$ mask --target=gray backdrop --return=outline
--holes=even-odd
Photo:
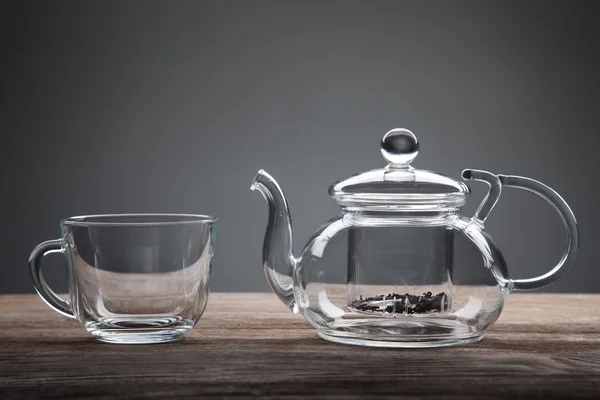
[[[547,183],[563,195],[579,219],[582,246],[578,260],[568,276],[545,291],[599,292],[599,255],[597,251],[599,146],[597,136],[600,99],[598,38],[600,33],[593,1],[420,1],[223,1],[5,2],[0,12],[2,35],[1,145],[2,219],[0,293],[32,292],[26,261],[36,243],[59,236],[58,219],[78,214],[140,212],[177,212],[214,214],[220,218],[211,289],[218,291],[268,291],[262,272],[261,254],[267,209],[260,195],[248,189],[255,172],[262,167],[277,178],[290,200],[297,250],[320,224],[338,212],[335,202],[327,197],[328,185],[345,175],[384,165],[378,147],[383,133],[396,126],[411,129],[421,141],[421,152],[414,165],[459,177],[463,167],[529,176]],[[560,257],[565,236],[551,207],[529,193],[507,190],[486,226],[503,250],[514,278],[545,273]],[[46,272],[47,279],[58,291],[66,291],[65,273],[59,257],[48,257]],[[476,183],[466,213],[471,214],[484,194],[483,185]]]

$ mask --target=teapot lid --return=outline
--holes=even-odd
[[[374,207],[412,209],[418,210],[431,209],[438,210],[463,206],[470,192],[469,188],[465,183],[435,172],[413,168],[410,164],[417,157],[419,150],[419,143],[415,135],[407,129],[397,128],[386,133],[381,142],[381,152],[384,158],[389,163],[386,167],[372,170],[353,175],[336,182],[329,188],[329,193],[341,206],[360,207]]]

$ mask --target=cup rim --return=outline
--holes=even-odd
[[[84,226],[88,227],[93,226],[144,226],[148,227],[155,226],[181,225],[190,224],[207,224],[216,222],[217,218],[211,215],[197,214],[165,213],[124,213],[120,214],[95,214],[75,216],[61,219],[61,225],[72,226]],[[139,217],[141,221],[132,221],[126,219]],[[120,222],[119,218],[123,218]],[[153,222],[152,218],[156,218]],[[165,220],[158,220],[159,218]]]

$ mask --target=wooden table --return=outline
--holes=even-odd
[[[272,398],[385,398],[402,395],[408,398],[600,398],[600,295],[532,294],[512,294],[499,320],[480,343],[459,347],[436,349],[379,349],[335,344],[322,340],[303,318],[292,314],[270,293],[227,294],[212,293],[206,313],[200,322],[182,341],[163,345],[110,345],[97,342],[75,321],[56,314],[35,295],[0,295],[0,398],[126,398],[154,397],[159,398],[243,398],[257,396]]]

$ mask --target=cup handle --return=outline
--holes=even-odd
[[[45,255],[53,253],[63,253],[62,241],[58,239],[43,242],[36,247],[31,254],[29,260],[30,273],[33,281],[34,286],[39,296],[52,308],[59,313],[71,318],[75,318],[70,302],[62,299],[47,285],[43,277],[41,269],[42,265],[42,259]]]
[[[505,175],[495,175],[487,171],[473,170],[468,169],[463,171],[463,178],[486,182],[490,186],[490,190],[472,219],[483,227],[483,223],[497,202],[504,187],[523,189],[538,195],[551,204],[561,218],[567,233],[567,243],[561,260],[547,273],[534,278],[510,280],[509,288],[522,291],[537,289],[548,285],[562,278],[568,271],[573,264],[577,256],[579,248],[579,235],[576,218],[569,206],[561,196],[555,191],[541,182],[525,177]]]

